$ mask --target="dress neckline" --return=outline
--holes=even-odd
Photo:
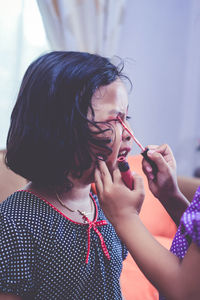
[[[41,200],[47,204],[49,206],[55,211],[57,212],[65,218],[71,222],[79,225],[88,225],[88,223],[83,223],[75,221],[70,218],[63,213],[57,208],[47,200],[43,197],[40,196],[36,193],[29,190],[17,190],[17,192],[25,192],[35,196],[40,200]],[[98,217],[98,209],[97,204],[91,192],[89,194],[93,202],[95,209],[95,216],[93,221],[90,222],[96,222]]]

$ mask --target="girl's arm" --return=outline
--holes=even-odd
[[[174,300],[196,300],[200,299],[200,286],[199,282],[200,274],[200,249],[194,244],[192,244],[182,262],[180,262],[178,258],[155,240],[142,223],[138,215],[136,213],[131,215],[119,220],[118,225],[115,226],[115,230],[121,239],[126,245],[130,253],[140,269],[149,280],[167,299]]]
[[[120,173],[117,168],[111,176],[104,162],[99,162],[99,168],[95,172],[95,181],[100,203],[106,215],[115,228],[117,233],[126,245],[132,256],[139,267],[146,276],[167,299],[173,300],[199,300],[200,288],[199,282],[200,274],[200,252],[195,243],[191,245],[183,261],[181,263],[178,258],[157,242],[154,238],[148,231],[142,223],[138,215],[144,198],[144,193],[142,181],[139,176],[134,175],[134,190],[130,191],[122,182]]]
[[[149,188],[156,198],[158,198],[161,203],[165,208],[176,224],[179,225],[180,218],[188,206],[189,202],[181,192],[178,185],[177,181],[176,168],[176,162],[173,155],[172,151],[168,145],[165,144],[160,146],[147,146],[151,150],[147,152],[150,159],[154,161],[158,167],[158,171],[156,177],[152,172],[152,168],[144,158],[142,163],[143,167],[143,170],[147,177]]]

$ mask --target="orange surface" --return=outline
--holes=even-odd
[[[139,174],[143,177],[145,190],[145,198],[144,203],[141,210],[140,216],[144,224],[153,235],[158,236],[162,236],[170,238],[173,238],[175,234],[176,230],[176,225],[160,203],[153,195],[150,191],[148,187],[148,183],[146,178],[142,170],[141,161],[142,161],[142,157],[141,155],[137,155],[135,156],[130,156],[128,160],[131,170]]]
[[[158,291],[156,289],[146,278],[137,266],[129,253],[128,256],[124,262],[123,264],[123,268],[121,276],[121,283],[122,293],[125,299],[128,300],[157,300],[159,299],[158,295]],[[157,240],[164,246],[168,249],[170,248],[172,240],[170,238],[162,237],[156,237]]]

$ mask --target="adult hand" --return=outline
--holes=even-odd
[[[173,197],[178,193],[180,193],[177,182],[176,167],[176,162],[174,157],[172,151],[168,145],[165,144],[160,146],[150,145],[148,146],[149,150],[147,153],[149,158],[154,161],[158,168],[158,171],[155,178],[150,165],[144,158],[142,162],[143,170],[147,177],[150,190],[151,190],[155,197],[161,200]]]

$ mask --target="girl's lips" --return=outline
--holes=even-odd
[[[126,157],[131,150],[131,148],[126,148],[128,147],[120,149],[118,156],[119,158],[121,156]]]

